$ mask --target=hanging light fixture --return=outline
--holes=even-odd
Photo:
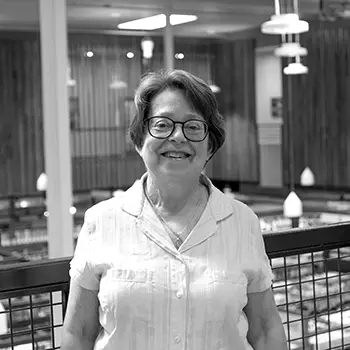
[[[300,20],[299,15],[292,13],[287,13],[289,14],[272,15],[270,20],[262,24],[261,29],[263,34],[279,35],[286,34],[297,34],[303,33],[309,31],[309,23],[303,20]]]
[[[72,79],[71,73],[71,69],[69,66],[67,69],[67,86],[70,87],[74,87],[76,84],[76,80]]]
[[[213,79],[213,61],[211,58],[210,50],[208,46],[207,45],[206,52],[206,61],[208,72],[208,80],[207,82],[210,88],[215,95],[215,93],[219,93],[221,92],[221,88],[216,84],[215,83]]]
[[[314,186],[315,182],[315,176],[310,167],[308,166],[309,162],[309,146],[307,141],[304,146],[305,165],[306,165],[300,176],[300,184],[303,186]],[[307,135],[303,138],[307,140]]]
[[[143,58],[147,59],[151,59],[153,56],[153,50],[155,45],[153,40],[148,36],[146,37],[144,37],[141,41],[141,45],[143,56]]]
[[[293,109],[292,81],[291,77],[287,77],[287,94],[286,125],[288,129],[288,136],[287,140],[288,144],[289,160],[289,181],[290,191],[283,204],[283,212],[284,216],[291,219],[293,228],[299,226],[299,220],[302,215],[303,211],[303,207],[302,203],[300,199],[295,192],[294,169],[294,148],[293,143],[294,139],[293,137],[294,133],[292,121]]]
[[[307,166],[303,171],[301,174],[300,181],[300,182],[302,186],[313,186],[315,183],[315,177],[313,173],[309,167]]]
[[[285,217],[292,218],[300,218],[302,215],[303,211],[303,207],[302,202],[295,192],[291,191],[285,200],[283,206],[283,213]]]
[[[276,56],[281,57],[285,57],[306,56],[308,52],[308,50],[300,45],[299,43],[295,42],[284,42],[286,43],[282,43],[280,47],[276,48],[274,52]]]
[[[47,191],[48,182],[48,178],[46,173],[44,172],[42,173],[41,173],[37,180],[36,185],[37,190],[40,191]]]
[[[265,22],[261,26],[261,32],[265,34],[277,35],[290,34],[298,34],[306,32],[309,30],[309,23],[306,21],[300,19],[298,13],[298,0],[294,0],[294,12],[290,13],[285,13],[281,14],[280,5],[279,0],[274,0],[275,10],[275,14],[271,16],[270,20]]]
[[[296,62],[293,62],[289,63],[289,65],[283,69],[284,74],[289,75],[296,75],[307,74],[308,72],[308,67],[302,64],[299,56],[296,56]]]
[[[299,38],[299,34],[295,35],[295,42],[293,42],[293,38],[291,34],[287,36],[291,39],[286,39],[286,35],[282,34],[284,35],[281,35],[282,43],[280,47],[276,48],[274,52],[276,56],[281,57],[288,57],[305,56],[308,54],[308,50],[300,45]]]

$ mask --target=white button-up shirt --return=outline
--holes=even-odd
[[[214,187],[208,178],[202,176],[210,192],[208,203],[198,223],[177,251],[146,199],[143,189],[146,174],[122,195],[100,203],[87,210],[74,257],[71,262],[70,277],[78,280],[83,288],[98,291],[101,330],[95,343],[94,350],[248,350],[252,350],[246,339],[248,324],[243,309],[247,302],[247,293],[264,291],[272,285],[272,272],[266,254],[257,216],[245,205],[226,196]]]

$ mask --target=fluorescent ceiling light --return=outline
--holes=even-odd
[[[166,26],[166,14],[160,14],[153,16],[139,19],[119,24],[117,29],[138,30],[153,30],[163,28]],[[198,19],[198,17],[194,15],[190,15],[170,14],[170,24],[174,26],[177,25],[186,23],[194,21]]]

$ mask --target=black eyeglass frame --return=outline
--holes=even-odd
[[[191,119],[187,120],[184,122],[175,121],[168,117],[164,116],[155,116],[147,118],[143,121],[145,125],[147,122],[147,127],[149,134],[153,137],[157,139],[166,139],[170,137],[173,133],[175,131],[176,125],[177,124],[181,124],[182,133],[187,140],[193,142],[201,142],[205,140],[209,133],[209,126],[207,122],[203,120],[197,119]],[[173,124],[173,128],[169,135],[165,137],[161,137],[155,136],[152,133],[150,129],[150,125],[149,121],[158,118],[166,119],[170,120]],[[191,121],[199,121],[203,123],[204,123],[206,129],[205,132],[205,136],[200,140],[193,140],[188,138],[184,130],[184,125]]]

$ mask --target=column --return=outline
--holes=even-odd
[[[40,0],[40,28],[41,50],[42,81],[43,119],[44,127],[45,169],[48,179],[48,184],[46,194],[46,203],[49,214],[47,219],[48,241],[49,258],[55,258],[73,256],[73,220],[70,210],[72,203],[72,185],[70,139],[70,130],[68,110],[67,71],[67,15],[66,0]]]
[[[171,6],[172,5],[168,4],[165,7],[166,22],[166,26],[164,29],[164,59],[165,69],[169,70],[173,70],[174,68],[174,40],[173,36],[172,27],[170,24]]]

